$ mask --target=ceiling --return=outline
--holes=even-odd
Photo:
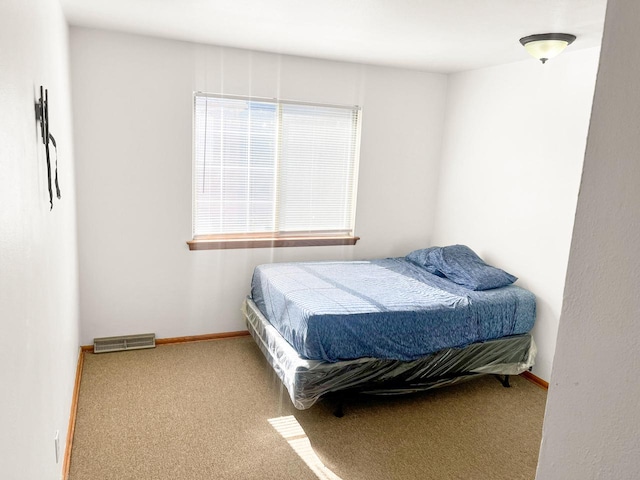
[[[560,32],[574,34],[578,38],[566,51],[600,46],[607,0],[260,0],[60,0],[70,25],[100,28],[224,46],[319,58],[400,67],[446,73],[468,70],[531,58],[518,42],[519,38],[536,33]]]

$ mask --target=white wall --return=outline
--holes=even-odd
[[[78,351],[78,309],[74,177],[68,61],[67,27],[57,0],[4,0],[0,5],[0,363],[0,426],[0,477],[7,480],[60,479],[62,464],[55,461],[54,433],[59,430],[61,456],[64,451]],[[49,211],[45,151],[35,122],[34,105],[40,84],[49,89],[51,132],[57,140],[59,151],[59,178],[63,198]]]
[[[443,120],[447,78],[443,75],[283,56],[93,30],[71,28],[71,52],[77,165],[81,335],[81,343],[90,343],[94,337],[152,331],[161,338],[245,329],[239,309],[243,299],[249,292],[251,274],[256,264],[309,259],[351,259],[405,255],[412,249],[428,246],[432,229]],[[185,242],[191,238],[192,91],[196,90],[344,104],[361,104],[363,119],[356,233],[362,238],[355,247],[330,247],[189,251]]]
[[[609,0],[593,109],[568,266],[556,355],[550,384],[537,480],[592,479],[637,480],[640,469],[640,420],[639,398],[640,342],[640,257],[638,253],[640,242],[640,95],[637,83],[640,73],[640,41],[637,36],[637,20],[640,16],[640,3],[635,0]]]
[[[598,48],[566,53],[543,65],[533,59],[521,62],[451,75],[449,81],[445,131],[434,237],[434,243],[440,245],[459,243],[467,244],[488,262],[505,269],[520,278],[517,284],[534,292],[537,297],[537,319],[533,332],[540,351],[533,372],[548,381],[551,372],[572,228],[598,61]]]

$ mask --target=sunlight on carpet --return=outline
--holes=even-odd
[[[324,465],[313,449],[307,436],[303,429],[293,415],[267,419],[272,426],[288,443],[295,452],[309,467],[316,476],[321,480],[343,480]]]

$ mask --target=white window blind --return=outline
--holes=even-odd
[[[280,236],[293,235],[353,235],[359,134],[359,108],[344,107],[199,94],[195,96],[194,119],[194,208],[193,237],[241,234]]]

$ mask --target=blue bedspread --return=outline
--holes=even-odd
[[[302,357],[332,362],[363,357],[410,360],[450,347],[459,347],[477,342],[531,331],[535,318],[535,296],[531,293],[514,285],[486,291],[472,291],[431,273],[402,257],[372,261],[262,264],[255,269],[252,281],[251,296],[261,312]]]

